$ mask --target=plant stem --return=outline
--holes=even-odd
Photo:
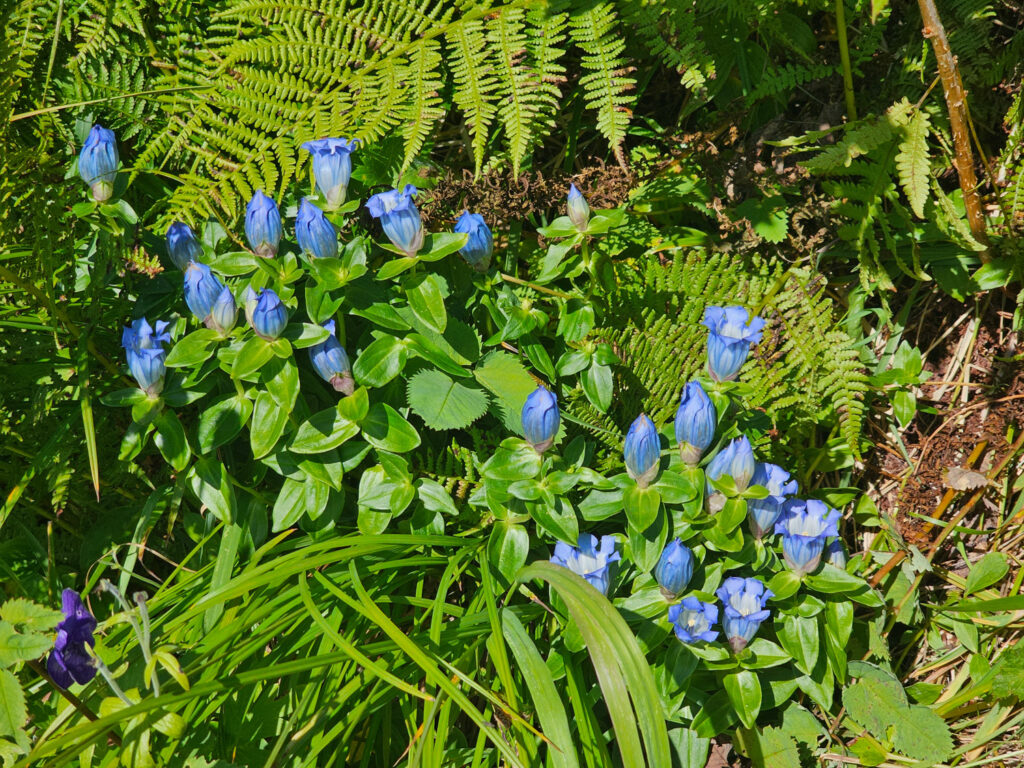
[[[966,96],[955,58],[952,53],[934,0],[918,0],[923,24],[923,36],[932,42],[943,87],[954,143],[955,156],[953,162],[957,170],[968,220],[972,234],[986,249],[980,253],[981,261],[986,262],[992,258],[988,250],[989,243],[975,173],[967,121]]]
[[[98,721],[98,716],[83,702],[75,695],[57,685],[48,674],[43,666],[37,660],[28,660],[27,665],[37,674],[50,684],[67,701],[81,714],[87,719],[91,721]],[[119,747],[122,743],[120,737],[112,731],[108,731],[107,734],[111,741]]]
[[[836,0],[835,9],[837,32],[843,76],[843,85],[848,121],[857,121],[857,112],[852,77],[852,71],[849,54],[845,14],[844,0]]]
[[[547,288],[525,280],[503,273],[499,273],[501,280],[530,288],[539,292],[565,299],[569,299],[573,298],[571,295],[555,290]]]

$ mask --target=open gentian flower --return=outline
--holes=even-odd
[[[715,604],[701,602],[695,597],[687,597],[679,604],[670,606],[668,610],[668,620],[673,623],[674,631],[679,640],[688,644],[695,644],[701,641],[712,642],[717,638],[718,632],[710,628],[718,621],[718,608]]]
[[[694,557],[692,551],[682,543],[680,539],[676,538],[666,546],[655,568],[654,574],[664,596],[671,600],[681,593],[687,586],[692,576],[694,567]]]
[[[694,381],[686,384],[675,418],[675,436],[680,449],[681,460],[690,466],[698,464],[703,454],[712,443],[717,423],[717,415],[715,407],[699,383]]]
[[[590,208],[586,199],[574,184],[571,184],[567,199],[567,210],[570,220],[579,232],[585,232],[588,226],[590,214]]]
[[[275,256],[277,252],[282,234],[282,220],[276,202],[259,189],[247,204],[244,229],[250,246],[256,255],[267,258]]]
[[[657,474],[660,461],[660,439],[655,425],[647,415],[642,413],[632,424],[626,435],[624,446],[624,462],[629,476],[634,479],[639,487],[646,488]]]
[[[335,210],[344,203],[352,169],[350,154],[358,146],[358,140],[350,140],[343,138],[325,138],[305,142],[300,146],[312,155],[313,169],[316,185],[324,197],[328,210]]]
[[[413,185],[409,184],[401,191],[396,189],[376,194],[368,199],[366,206],[372,216],[379,219],[386,235],[396,247],[410,257],[414,257],[423,245],[424,235],[420,216],[413,200],[418,191]]]
[[[86,645],[95,646],[95,641],[93,635],[97,622],[84,605],[78,593],[71,589],[64,589],[62,595],[62,610],[65,617],[57,626],[57,635],[54,646],[47,660],[47,671],[53,682],[65,690],[75,682],[83,685],[92,680],[96,673],[93,660],[86,649]]]
[[[557,435],[560,422],[560,415],[555,394],[545,387],[539,386],[527,398],[522,409],[521,418],[524,436],[537,452],[543,454],[552,444]]]
[[[600,541],[600,549],[598,549],[598,538],[590,534],[579,534],[577,549],[563,542],[556,542],[555,552],[549,561],[568,569],[585,579],[601,593],[607,595],[609,587],[609,567],[611,563],[619,560],[621,556],[616,550],[616,539],[612,536],[603,536]]]
[[[808,500],[792,499],[786,502],[781,519],[776,523],[775,531],[783,536],[783,556],[790,568],[798,575],[810,573],[818,567],[823,552],[826,538],[839,536],[837,524],[841,516],[839,511],[831,508],[820,500]]]
[[[90,188],[94,201],[103,202],[111,198],[119,163],[119,156],[114,132],[98,124],[94,124],[81,150],[78,161],[79,175]]]
[[[757,344],[761,339],[765,321],[759,317],[754,317],[748,324],[749,312],[743,307],[706,307],[702,324],[709,328],[708,349],[708,370],[712,379],[719,382],[734,380],[748,356],[751,344]]]
[[[354,382],[351,372],[351,367],[349,359],[345,350],[336,337],[336,322],[332,319],[322,324],[330,333],[326,340],[309,348],[309,356],[314,368],[323,379],[332,385],[335,390],[346,395],[351,395],[354,390]]]
[[[334,227],[321,210],[306,198],[302,198],[295,224],[296,240],[301,248],[315,258],[337,258],[339,248],[337,233]]]
[[[723,630],[734,652],[740,652],[755,635],[761,623],[770,616],[770,611],[764,607],[768,599],[775,595],[762,582],[755,578],[730,577],[726,579],[716,593],[724,605]]]
[[[184,294],[186,303],[193,314],[200,322],[207,323],[215,303],[221,295],[224,287],[208,266],[200,262],[192,261],[187,264],[184,275]]]
[[[751,483],[767,488],[769,495],[762,499],[747,499],[750,530],[755,539],[760,539],[772,531],[783,510],[783,505],[787,498],[798,492],[797,480],[790,479],[790,474],[776,464],[758,462]]]
[[[256,305],[252,312],[251,325],[256,334],[267,341],[274,341],[279,337],[286,327],[288,318],[286,309],[279,297],[272,289],[267,288],[260,291]]]
[[[454,232],[468,235],[467,243],[459,251],[467,263],[471,265],[477,272],[486,272],[490,264],[493,250],[493,236],[483,217],[479,214],[464,211],[457,220],[454,228]]]
[[[142,390],[152,397],[162,392],[166,370],[165,363],[167,352],[163,347],[164,343],[170,342],[170,335],[166,330],[170,324],[165,321],[156,321],[154,329],[145,318],[139,318],[123,329],[122,344],[125,350],[130,371]]]
[[[717,480],[723,476],[729,476],[733,481],[737,490],[741,493],[747,489],[755,472],[756,463],[748,437],[742,436],[733,440],[713,457],[706,470],[706,475],[709,480]],[[709,481],[707,491],[709,495],[715,492]]]
[[[170,225],[166,234],[166,242],[168,254],[174,264],[181,270],[185,270],[190,261],[197,261],[203,254],[202,248],[188,224],[178,221]]]

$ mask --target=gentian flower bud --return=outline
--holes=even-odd
[[[424,234],[419,213],[413,200],[418,191],[413,185],[409,184],[401,191],[396,189],[376,194],[368,199],[366,206],[372,216],[379,219],[385,233],[394,245],[409,256],[414,258],[423,244]]]
[[[566,568],[584,578],[602,594],[607,595],[609,587],[609,567],[611,563],[620,559],[621,555],[616,550],[616,539],[612,536],[602,536],[599,550],[597,538],[590,534],[580,534],[578,538],[578,549],[562,542],[556,543],[554,556],[550,557],[551,562]]]
[[[166,235],[166,242],[168,254],[174,264],[181,270],[185,270],[190,261],[198,261],[203,254],[202,248],[190,227],[185,223],[176,220],[168,229]]]
[[[326,340],[309,348],[309,356],[315,370],[324,380],[330,383],[335,390],[346,395],[351,395],[354,390],[354,382],[351,372],[350,362],[346,352],[336,337],[336,325],[333,319],[322,324],[331,333]]]
[[[269,258],[276,255],[282,234],[282,221],[276,202],[259,189],[253,196],[247,206],[245,222],[245,232],[251,248],[259,256]]]
[[[97,622],[84,605],[78,593],[71,589],[64,589],[62,595],[62,611],[65,617],[57,626],[57,635],[54,646],[47,660],[47,672],[55,684],[64,689],[68,688],[74,683],[85,684],[91,681],[96,673],[94,662],[85,646],[95,646],[95,641],[93,635]]]
[[[713,440],[717,422],[717,415],[715,407],[699,383],[694,381],[685,386],[675,420],[675,436],[680,448],[680,454],[683,462],[690,465],[696,465]]]
[[[94,201],[105,202],[111,197],[119,163],[119,156],[114,132],[98,124],[94,124],[81,150],[78,161],[78,170],[82,179],[90,187]]]
[[[783,553],[786,563],[795,574],[802,575],[813,571],[819,566],[826,538],[839,536],[837,524],[841,516],[840,512],[827,506],[823,501],[791,499],[786,502],[782,517],[776,524],[775,531],[783,536]]]
[[[205,323],[224,287],[208,266],[200,262],[192,261],[187,264],[184,276],[184,294],[187,305],[197,319]]]
[[[664,596],[670,600],[674,600],[686,587],[691,579],[694,567],[694,557],[692,551],[682,543],[680,539],[676,538],[666,546],[655,568],[654,574]]]
[[[708,480],[717,480],[724,475],[732,478],[738,492],[744,492],[749,485],[755,471],[756,463],[748,437],[742,436],[733,440],[713,457],[706,470]],[[709,482],[708,487],[710,492],[711,487]]]
[[[770,616],[770,611],[764,607],[768,599],[775,595],[762,582],[755,578],[745,578],[731,577],[726,579],[716,593],[724,605],[723,630],[734,652],[740,652],[755,635],[761,623]]]
[[[846,569],[848,562],[848,553],[841,539],[837,538],[829,543],[825,549],[824,558],[826,562],[840,569]]]
[[[464,211],[456,222],[453,230],[457,233],[463,233],[468,235],[467,243],[459,250],[466,262],[479,272],[486,272],[490,264],[493,248],[493,239],[491,231],[481,215]]]
[[[284,330],[287,324],[287,311],[277,294],[271,289],[267,288],[260,291],[258,301],[253,311],[251,324],[256,334],[267,341],[276,340]]]
[[[313,169],[316,185],[325,199],[327,210],[336,210],[344,203],[352,169],[350,154],[357,146],[359,140],[350,140],[343,138],[326,138],[304,142],[301,146],[312,155]]]
[[[337,233],[334,227],[321,210],[303,197],[295,223],[296,239],[301,248],[315,258],[337,258],[339,248]]]
[[[695,644],[701,641],[712,642],[717,638],[718,632],[710,628],[718,621],[718,609],[716,605],[703,602],[694,597],[687,597],[682,600],[680,604],[670,606],[668,610],[668,620],[672,622],[675,633],[679,640],[688,644]]]
[[[552,444],[557,435],[560,423],[560,415],[555,394],[543,386],[539,386],[527,398],[522,410],[521,419],[525,438],[535,449],[539,453],[544,453]]]
[[[582,232],[587,229],[590,215],[590,208],[586,199],[574,184],[571,184],[567,199],[567,211],[570,219],[578,231]]]
[[[162,391],[166,372],[165,361],[167,352],[163,347],[164,343],[170,342],[170,335],[166,330],[169,325],[167,321],[156,321],[154,330],[145,318],[139,318],[123,329],[122,341],[130,371],[142,390],[152,397],[157,395]]]
[[[660,438],[654,424],[646,414],[641,414],[632,424],[626,435],[624,446],[624,462],[629,476],[634,479],[639,487],[646,488],[657,474],[660,460]]]
[[[757,344],[761,339],[765,321],[759,317],[755,317],[747,324],[749,314],[747,310],[741,307],[706,307],[702,324],[709,328],[708,349],[708,370],[712,379],[719,382],[734,380],[748,356],[751,344]]]
[[[253,313],[258,303],[259,297],[250,284],[246,289],[243,295],[243,305],[247,323],[252,327],[253,319]]]
[[[208,326],[216,330],[222,335],[226,336],[235,325],[237,314],[237,306],[231,291],[228,287],[224,287],[213,304],[208,322]]]
[[[750,530],[755,539],[761,539],[766,534],[772,532],[777,521],[782,512],[787,497],[797,493],[798,489],[797,481],[792,479],[789,473],[776,464],[758,462],[751,481],[753,485],[757,485],[767,488],[769,495],[762,499],[747,499]]]

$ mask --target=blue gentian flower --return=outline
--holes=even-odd
[[[251,248],[258,256],[269,258],[276,255],[282,234],[282,221],[276,202],[259,189],[253,196],[247,205],[245,223],[245,232]]]
[[[253,319],[253,313],[258,303],[259,296],[250,284],[243,294],[243,303],[245,315],[248,324],[252,327]]]
[[[783,554],[788,566],[798,575],[809,573],[816,569],[820,562],[826,538],[839,536],[837,525],[841,516],[840,512],[817,500],[790,499],[786,503],[781,519],[776,523],[775,531],[783,536]]]
[[[676,538],[666,546],[654,570],[654,574],[664,596],[672,600],[683,591],[689,583],[694,569],[694,557],[692,551],[682,543],[680,539]]]
[[[296,240],[301,248],[315,258],[337,258],[339,248],[337,233],[334,227],[321,210],[303,197],[295,223]]]
[[[755,471],[756,463],[748,437],[742,436],[733,440],[713,457],[706,469],[706,475],[709,480],[717,480],[723,476],[731,477],[739,493],[745,491],[750,483]],[[709,482],[708,487],[709,493],[713,490]]]
[[[466,262],[479,272],[486,272],[490,264],[493,248],[493,239],[491,231],[481,215],[464,211],[458,219],[454,227],[454,232],[468,235],[467,243],[459,250]]]
[[[379,219],[386,235],[397,248],[411,257],[415,256],[423,245],[424,235],[419,213],[413,200],[418,191],[413,185],[409,184],[401,191],[395,189],[373,195],[367,202],[366,206],[372,216]]]
[[[187,305],[197,319],[205,323],[210,316],[213,306],[223,291],[224,287],[208,266],[200,262],[192,261],[187,264],[184,275],[184,294]]]
[[[357,148],[358,140],[350,140],[343,138],[325,138],[305,142],[300,146],[312,155],[313,169],[317,187],[325,198],[327,210],[335,210],[344,203],[352,169],[350,154]]]
[[[57,635],[54,646],[47,660],[47,672],[56,685],[64,689],[69,688],[73,683],[86,684],[94,678],[96,671],[93,660],[85,646],[95,646],[93,633],[98,623],[84,605],[78,593],[71,589],[65,589],[62,593],[62,610],[65,618],[57,624]]]
[[[267,341],[276,340],[284,330],[287,324],[287,311],[277,294],[271,289],[267,288],[260,291],[256,305],[252,313],[251,324],[256,334]]]
[[[679,640],[688,644],[695,644],[702,641],[707,642],[714,642],[719,632],[710,628],[718,621],[718,607],[714,604],[702,602],[695,597],[687,597],[682,600],[680,604],[670,606],[668,610],[668,620],[672,622],[675,633]]]
[[[309,348],[309,355],[313,366],[317,373],[337,391],[350,396],[354,390],[354,382],[351,372],[351,367],[349,359],[345,350],[336,337],[336,322],[332,319],[322,324],[331,333],[326,340]]]
[[[217,331],[225,337],[235,325],[237,316],[237,306],[230,288],[224,287],[218,295],[211,308],[211,312],[208,321],[208,326]]]
[[[747,499],[750,530],[756,540],[772,532],[777,521],[783,510],[783,505],[787,498],[798,492],[797,480],[791,478],[790,474],[778,465],[758,462],[751,483],[767,488],[769,495],[762,499]]]
[[[703,454],[712,443],[717,423],[717,415],[715,407],[699,383],[694,381],[685,386],[675,419],[675,435],[683,462],[690,465],[698,464]]]
[[[712,379],[721,382],[735,379],[748,356],[751,344],[757,344],[761,339],[765,321],[759,317],[755,317],[748,323],[749,313],[744,307],[706,307],[703,323],[710,331],[708,341],[708,369]]]
[[[641,488],[646,488],[657,474],[659,465],[661,448],[659,435],[655,426],[649,417],[642,413],[632,424],[626,435],[624,446],[624,462],[629,476],[634,479]]]
[[[586,199],[574,184],[571,184],[567,199],[567,209],[568,215],[573,224],[579,232],[583,232],[587,229],[590,215],[590,208]]]
[[[90,187],[94,201],[101,202],[108,200],[112,194],[119,163],[119,156],[114,132],[98,124],[94,124],[81,150],[78,161],[78,170],[82,179]]]
[[[841,539],[837,538],[829,543],[825,549],[824,558],[826,562],[840,569],[846,569],[848,562],[848,553]]]
[[[601,593],[607,595],[609,587],[609,567],[611,563],[619,560],[621,556],[616,550],[616,538],[610,535],[601,537],[599,550],[597,538],[590,534],[579,534],[577,549],[563,542],[556,542],[555,553],[549,561],[568,569],[585,579]]]
[[[162,391],[166,372],[165,361],[167,353],[162,344],[170,342],[170,335],[166,330],[170,324],[165,321],[156,321],[154,330],[145,318],[136,319],[130,326],[123,328],[122,341],[130,371],[142,390],[151,396],[156,396]]]
[[[738,653],[746,646],[756,633],[761,623],[770,616],[770,611],[764,607],[768,599],[775,595],[762,582],[755,578],[730,577],[725,580],[723,584],[716,592],[724,607],[724,614],[722,625],[724,633],[734,651]]]
[[[188,224],[178,221],[170,225],[166,234],[166,242],[168,254],[173,263],[180,269],[184,270],[190,261],[198,261],[203,254],[202,248]]]
[[[527,398],[522,409],[521,420],[525,438],[535,449],[539,453],[545,452],[552,444],[558,432],[560,421],[560,415],[555,394],[543,386],[539,386]]]

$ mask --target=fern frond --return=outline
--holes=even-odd
[[[403,126],[402,134],[405,141],[405,151],[402,167],[402,172],[410,165],[420,151],[428,134],[435,124],[443,118],[445,112],[441,105],[440,91],[443,84],[437,69],[440,63],[440,44],[434,40],[427,40],[422,44],[414,49],[406,74],[409,81],[411,97],[402,120]]]
[[[924,205],[928,197],[930,161],[927,142],[930,129],[929,117],[924,110],[917,110],[905,128],[896,159],[896,166],[902,187],[914,213],[919,218],[924,218]]]
[[[481,21],[474,21],[453,26],[447,36],[449,63],[455,83],[453,98],[457,106],[466,117],[468,130],[471,136],[472,152],[475,172],[478,176],[482,166],[490,126],[497,110],[494,93],[499,86],[488,58],[487,42]]]

